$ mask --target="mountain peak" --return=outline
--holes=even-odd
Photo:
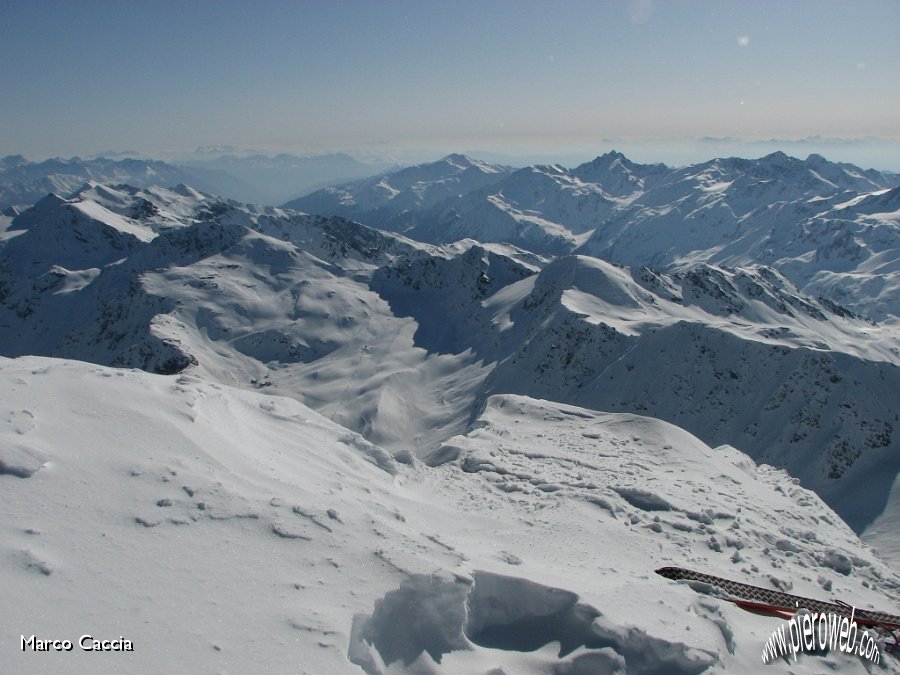
[[[613,150],[597,157],[593,160],[574,168],[571,173],[582,181],[600,185],[604,192],[615,197],[626,198],[632,198],[646,190],[656,181],[660,179],[668,172],[668,168],[663,164],[647,165],[636,164],[619,151]]]
[[[617,162],[628,164],[632,162],[622,153],[616,150],[612,150],[596,157],[592,160],[581,165],[581,167],[591,167],[596,168],[613,166]]]
[[[0,159],[0,170],[11,169],[28,164],[28,162],[24,156],[18,154],[14,155],[8,155]]]
[[[759,162],[784,164],[798,161],[797,159],[781,151],[776,151],[760,158]]]
[[[204,195],[193,188],[183,183],[180,183],[173,188],[172,191],[182,196],[197,199],[203,199]]]
[[[594,161],[604,160],[608,160],[612,161],[617,160],[627,160],[627,157],[622,153],[616,150],[611,150],[596,158]]]
[[[68,202],[69,201],[54,193],[50,193],[35,203],[34,208],[38,210],[42,210],[51,209]]]
[[[440,161],[463,167],[467,167],[471,166],[475,163],[472,158],[471,158],[466,155],[458,153],[452,153],[440,159]]]

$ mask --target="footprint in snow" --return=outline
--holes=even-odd
[[[23,435],[31,431],[35,428],[35,419],[33,414],[27,410],[19,410],[10,412],[8,420],[10,424],[18,434]]]

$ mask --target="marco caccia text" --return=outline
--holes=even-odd
[[[33,635],[27,637],[22,634],[21,639],[21,650],[26,651],[30,650],[35,652],[72,651],[76,645],[83,651],[135,651],[132,641],[121,636],[113,639],[100,639],[87,634],[81,636],[74,642],[68,639],[41,639]]]

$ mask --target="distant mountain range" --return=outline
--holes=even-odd
[[[112,184],[127,184],[137,187],[191,185],[206,192],[253,203],[276,204],[331,184],[371,175],[384,170],[387,166],[364,164],[345,154],[335,154],[305,157],[282,154],[272,157],[260,155],[244,156],[224,155],[214,158],[174,164],[159,161],[133,158],[51,159],[40,162],[30,162],[18,154],[0,158],[0,212],[15,213],[34,203],[51,192],[64,196],[76,190],[87,181]]]
[[[126,183],[142,187],[153,185],[172,186],[183,183],[192,183],[200,189],[214,192],[213,187],[187,171],[164,162],[139,159],[110,159],[100,158],[84,160],[78,158],[66,159],[50,159],[40,162],[30,162],[18,154],[0,158],[0,210],[12,215],[24,209],[51,193],[66,197],[88,181],[103,182],[113,184]]]
[[[626,265],[649,265],[674,272],[699,261],[734,266],[762,263],[777,268],[808,295],[822,296],[875,319],[900,315],[900,176],[828,161],[815,154],[802,161],[777,152],[759,159],[717,159],[683,168],[637,164],[613,151],[570,170],[557,165],[540,165],[514,170],[455,155],[436,162],[340,186],[326,188],[285,204],[289,208],[326,215],[337,215],[432,243],[446,243],[468,237],[484,242],[504,242],[542,254],[583,253]]]
[[[21,612],[0,627],[51,636],[45,607],[73,627],[87,608],[106,623],[95,631],[171,648],[138,652],[137,670],[203,670],[213,663],[244,671],[306,668],[313,672],[724,672],[755,673],[770,624],[760,617],[652,574],[656,566],[680,565],[768,588],[891,611],[900,593],[900,337],[898,311],[900,192],[893,177],[812,156],[802,161],[779,153],[756,160],[720,159],[681,169],[640,164],[614,152],[572,169],[550,164],[514,169],[458,155],[313,192],[288,208],[247,204],[188,186],[192,169],[136,160],[1,160],[0,182],[14,203],[0,220],[0,451],[0,481],[8,518],[0,535],[0,580]],[[802,656],[801,669],[867,673],[868,662],[835,650]],[[33,654],[13,649],[13,669],[28,671],[35,657],[66,673],[77,654]],[[246,623],[222,620],[225,614],[245,617],[265,635],[247,640]],[[294,160],[258,159],[258,176]],[[884,652],[885,672],[899,662]]]

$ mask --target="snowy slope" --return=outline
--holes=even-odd
[[[419,240],[441,243],[467,237],[490,242],[508,242],[542,253],[559,254],[569,252],[585,240],[597,222],[607,217],[627,200],[610,196],[598,185],[582,181],[559,165],[537,165],[516,171],[497,183],[457,198],[450,198],[419,214],[411,215],[406,219],[414,224],[405,231]]]
[[[467,242],[437,249],[349,222],[221,201],[191,191],[129,190],[89,186],[72,202],[52,198],[14,222],[24,229],[0,250],[1,350],[6,355],[43,354],[172,374],[189,367],[210,380],[246,388],[264,388],[299,400],[338,423],[387,448],[426,453],[452,435],[465,432],[490,394],[517,393],[605,410],[648,414],[681,426],[712,445],[733,444],[762,461],[788,468],[862,533],[891,505],[889,495],[898,467],[897,408],[900,392],[897,332],[853,316],[835,305],[806,297],[779,272],[761,265],[736,271],[701,265],[672,277],[645,268],[625,269],[589,257],[566,257],[550,262],[508,247]]]
[[[475,392],[475,411],[488,394],[511,392],[607,410],[641,412],[678,424],[712,444],[732,443],[760,460],[788,468],[808,486],[814,488],[860,532],[886,508],[891,485],[899,469],[896,401],[900,400],[899,346],[896,331],[856,318],[834,306],[807,298],[776,272],[764,267],[733,272],[707,266],[673,278],[647,269],[625,269],[592,258],[566,257],[471,304],[469,311],[458,310],[459,296],[440,291],[440,282],[424,283],[424,279],[450,278],[449,264],[423,260],[413,265],[399,263],[376,274],[376,289],[400,312],[417,319],[416,344],[441,354],[470,354],[494,366]]]
[[[458,197],[501,180],[511,169],[486,163],[460,154],[451,154],[438,161],[404,168],[395,172],[339,186],[325,188],[285,204],[285,208],[325,215],[334,215],[361,221],[368,225],[399,231],[407,230],[409,223],[406,217],[409,213],[429,208],[448,197]]]
[[[2,570],[7,608],[0,619],[5,635],[4,669],[14,672],[258,672],[266,668],[314,673],[346,671],[346,635],[353,611],[376,592],[366,566],[385,567],[374,554],[375,529],[396,530],[390,500],[396,464],[386,454],[293,401],[234,390],[188,376],[164,377],[68,362],[29,358],[2,362],[3,414]],[[62,654],[22,653],[18,648],[18,634],[75,639],[88,632],[99,638],[127,637],[135,643],[135,653],[96,655],[76,651]],[[373,546],[358,546],[362,534]]]
[[[519,397],[493,397],[472,432],[449,440],[424,465],[403,452],[395,458],[291,399],[228,387],[188,374],[164,376],[35,357],[0,361],[1,416],[0,576],[10,611],[0,613],[6,644],[4,667],[14,672],[274,672],[331,673],[758,672],[763,641],[781,621],[748,613],[652,574],[658,565],[681,565],[815,597],[839,597],[858,606],[897,612],[900,581],[820,500],[779,471],[759,466],[731,448],[711,449],[682,430],[650,418],[602,413]],[[131,640],[134,652],[93,654],[21,652],[19,635],[74,640],[83,635]],[[835,653],[766,668],[774,672],[867,672],[858,658]],[[877,672],[892,672],[900,663],[885,654]]]
[[[596,409],[641,412],[665,419],[696,434],[711,444],[731,443],[762,461],[784,466],[819,493],[853,526],[862,531],[884,509],[891,483],[900,469],[896,420],[900,386],[895,332],[837,314],[798,295],[786,282],[766,269],[735,274],[709,267],[671,280],[646,270],[629,270],[588,258],[563,258],[548,266],[536,277],[507,290],[504,302],[493,305],[494,323],[506,325],[507,340],[519,346],[499,362],[484,385],[487,392],[506,391],[579,404]]]
[[[702,261],[731,266],[766,264],[778,268],[807,294],[822,295],[878,320],[899,315],[895,291],[898,287],[896,264],[900,241],[893,190],[895,178],[842,164],[833,164],[815,155],[803,162],[777,153],[757,160],[716,160],[676,171],[635,200],[628,210],[619,213],[596,229],[579,251],[628,265],[650,265],[661,269],[685,267]]]

